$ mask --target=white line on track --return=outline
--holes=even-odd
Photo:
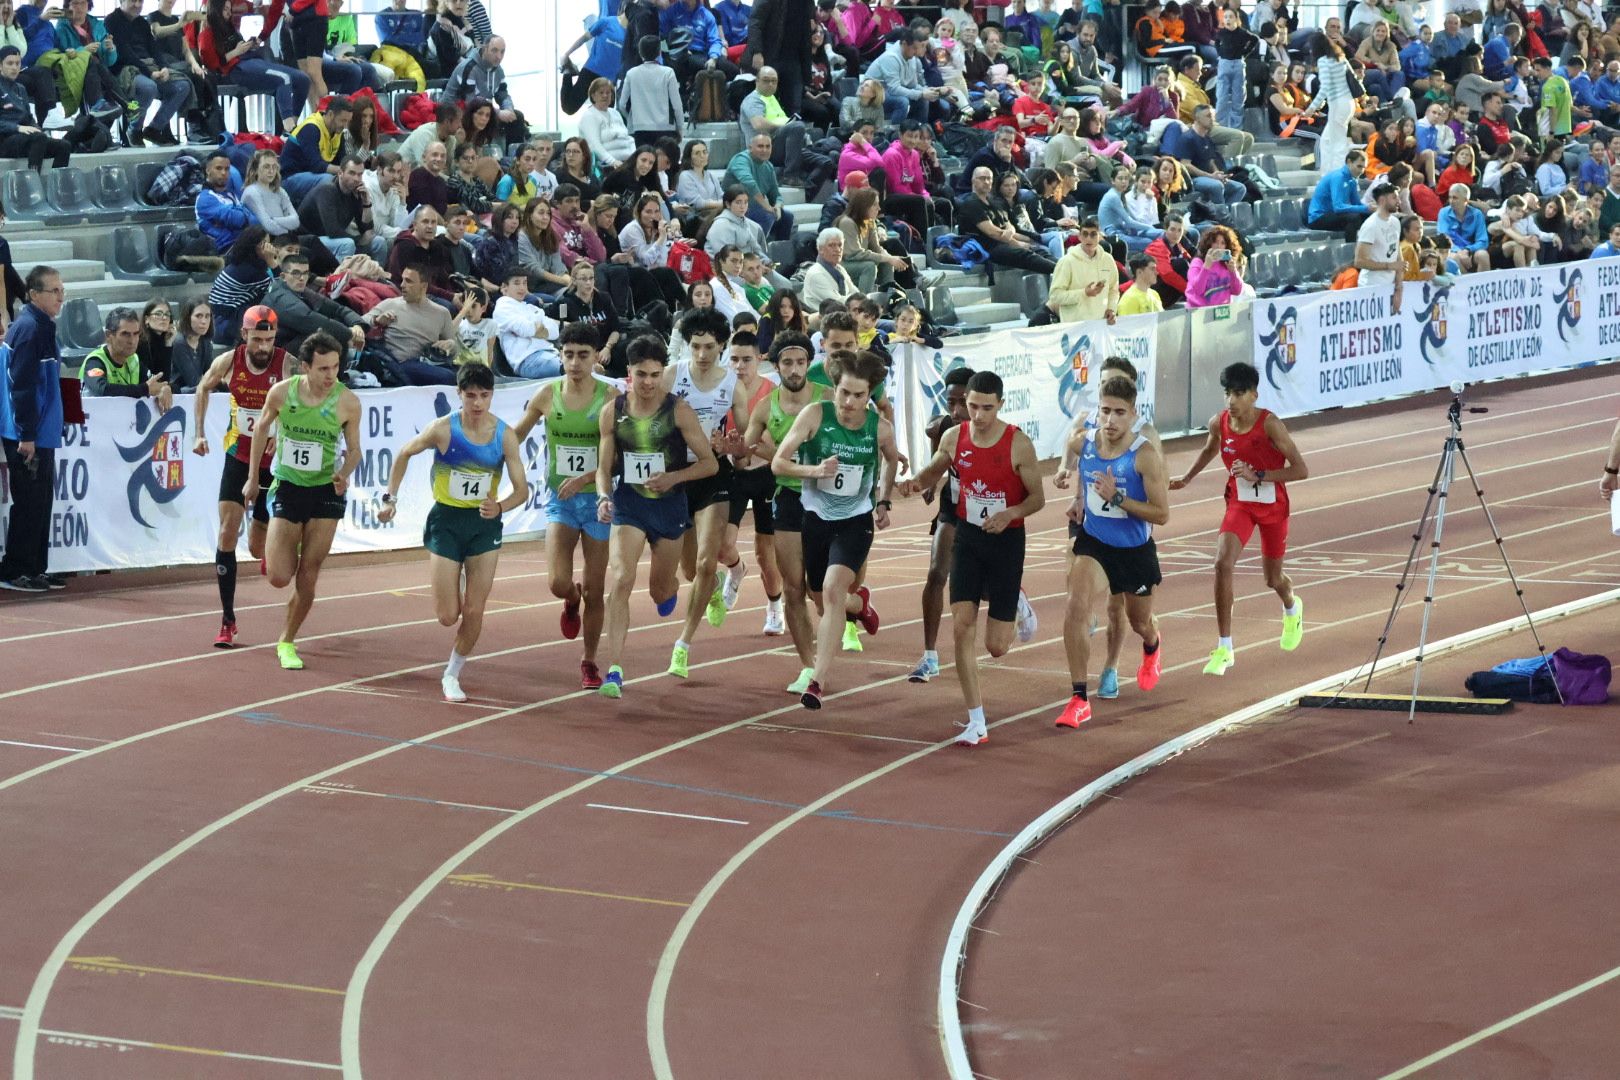
[[[677,818],[735,825],[747,825],[750,823],[743,820],[672,812],[607,804],[587,803],[586,807],[591,808]]]
[[[66,753],[75,754],[84,752],[84,747],[74,748],[18,741],[0,739],[0,745],[55,751]]]

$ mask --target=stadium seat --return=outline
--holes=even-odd
[[[1257,211],[1255,205],[1244,202],[1231,207],[1233,223],[1242,233],[1253,233],[1257,224]]]
[[[7,214],[16,220],[48,220],[57,216],[46,200],[43,181],[40,173],[30,169],[14,169],[3,174],[3,180],[0,184],[3,189],[3,199]]]
[[[251,91],[241,86],[227,83],[219,85],[217,92],[223,113],[229,123],[234,118],[235,126],[231,133],[268,132],[279,131],[274,94]],[[234,110],[227,103],[231,101],[236,101]]]
[[[104,343],[105,337],[99,307],[95,300],[88,298],[72,298],[65,303],[57,324],[60,337],[70,348],[80,351],[90,351]]]
[[[938,269],[954,267],[954,264],[940,262],[936,256],[935,248],[936,240],[942,236],[948,235],[953,231],[947,226],[936,225],[930,228],[925,239],[926,259],[926,264],[929,269]]]
[[[123,165],[105,164],[96,167],[92,180],[92,192],[96,203],[104,210],[117,213],[134,221],[155,221],[167,217],[167,209],[147,207],[137,199],[130,173]]]
[[[162,170],[164,164],[153,162],[137,163],[134,177],[133,188],[136,198],[143,207],[151,207],[155,204],[150,203],[147,196],[153,182]]]
[[[138,225],[115,227],[111,239],[111,256],[107,266],[115,278],[133,280],[141,280],[158,287],[184,285],[191,279],[183,272],[166,270],[157,264],[150,238],[145,229]]]
[[[950,290],[942,286],[934,286],[927,290],[926,296],[928,315],[937,326],[955,326],[958,320],[958,316]]]
[[[1021,314],[1026,318],[1031,318],[1045,308],[1049,290],[1049,276],[1031,273],[1019,278],[1020,294],[1019,302]]]
[[[125,216],[124,212],[104,210],[96,206],[91,196],[91,185],[88,177],[82,169],[71,166],[49,170],[45,175],[46,200],[63,220],[93,224],[109,224],[122,220]]]

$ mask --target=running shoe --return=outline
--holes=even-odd
[[[688,665],[689,659],[689,651],[688,647],[677,645],[672,649],[671,660],[666,673],[683,679],[688,677],[689,671]]]
[[[459,682],[458,676],[447,673],[441,677],[441,685],[444,697],[448,702],[457,703],[466,702],[468,699]]]
[[[31,593],[41,593],[49,591],[49,586],[42,580],[35,576],[19,574],[9,578],[0,578],[0,588],[12,591]]]
[[[1024,591],[1020,589],[1018,599],[1015,629],[1017,640],[1021,643],[1027,643],[1033,640],[1038,628],[1038,618]]]
[[[727,614],[728,606],[725,600],[723,586],[717,586],[706,607],[706,619],[712,627],[718,628],[722,626]]]
[[[726,568],[725,579],[723,584],[724,598],[724,606],[728,611],[736,605],[740,596],[740,592],[747,570],[746,564],[740,559],[734,566]]]
[[[234,621],[227,620],[222,622],[219,632],[213,643],[214,648],[226,649],[233,648],[238,626]]]
[[[622,694],[623,674],[619,666],[615,665],[610,668],[601,685],[598,689],[598,693],[603,696],[614,699],[620,698]]]
[[[1203,670],[1204,674],[1221,676],[1234,665],[1234,654],[1231,648],[1218,645],[1212,652],[1209,660]]]
[[[965,746],[976,746],[988,742],[987,724],[982,720],[973,720],[966,724],[964,730],[955,740],[956,745]]]
[[[1119,697],[1119,684],[1117,668],[1105,668],[1101,673],[1097,694],[1098,698],[1109,699],[1115,699]]]
[[[842,651],[863,652],[865,647],[860,640],[860,626],[858,622],[846,620],[842,643]]]
[[[908,676],[908,682],[921,684],[926,683],[939,674],[940,670],[937,661],[926,656],[921,659],[916,667]]]
[[[94,117],[98,119],[103,119],[116,116],[125,111],[124,107],[109,101],[105,98],[101,98],[88,107],[87,111]]]
[[[1303,635],[1303,603],[1296,593],[1295,600],[1295,608],[1298,614],[1291,617],[1285,613],[1282,620],[1283,626],[1280,642],[1281,650],[1286,651],[1294,651],[1300,645]]]
[[[814,669],[810,667],[804,667],[798,677],[785,689],[788,694],[803,694],[813,681]]]
[[[783,611],[779,604],[768,605],[763,630],[765,636],[781,636],[786,632]]]
[[[865,631],[870,635],[874,635],[878,632],[880,624],[880,617],[870,603],[870,590],[865,586],[860,586],[855,591],[862,601],[863,609],[856,617]]]
[[[577,638],[582,628],[582,621],[580,611],[581,599],[578,598],[565,602],[560,618],[560,632],[565,639],[572,640]],[[576,584],[576,597],[582,597],[580,586]]]
[[[594,662],[587,660],[582,660],[580,664],[581,682],[581,688],[586,690],[599,689],[603,684],[603,679],[598,667]]]
[[[811,679],[801,696],[801,703],[806,709],[819,710],[822,705],[822,689],[818,681]]]
[[[678,588],[677,591],[665,600],[661,601],[655,601],[657,613],[662,617],[667,617],[674,612],[678,598]]]
[[[1078,728],[1084,723],[1090,720],[1092,714],[1090,705],[1088,700],[1074,695],[1055,722],[1055,726],[1073,728]]]
[[[64,590],[67,588],[67,579],[65,575],[53,573],[44,573],[37,576],[38,580],[43,581],[51,591]]]
[[[1150,691],[1158,684],[1162,671],[1162,657],[1164,649],[1162,632],[1159,637],[1159,647],[1149,654],[1144,650],[1142,661],[1136,674],[1136,681],[1138,688],[1144,691]]]
[[[282,641],[277,643],[276,650],[279,663],[284,670],[300,670],[304,669],[304,663],[299,656],[294,643]]]

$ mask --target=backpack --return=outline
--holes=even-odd
[[[1505,698],[1515,701],[1544,704],[1555,703],[1560,699],[1549,667],[1537,658],[1527,668],[1522,661],[1508,661],[1488,671],[1478,671],[1469,676],[1465,682],[1465,687],[1478,698]]]
[[[958,123],[944,123],[939,134],[939,142],[949,156],[965,160],[972,157],[977,151],[989,145],[993,138],[993,134],[981,128]]]
[[[695,106],[693,114],[693,123],[726,123],[731,119],[727,102],[728,81],[723,71],[699,71],[696,77],[694,91]]]
[[[672,244],[667,263],[668,267],[674,270],[684,283],[689,285],[701,281],[708,281],[713,275],[712,264],[708,255],[700,248],[685,239]]]
[[[1612,674],[1610,661],[1604,656],[1583,654],[1561,647],[1554,654],[1551,661],[1554,677],[1565,705],[1592,705],[1605,703],[1609,696],[1608,690]]]
[[[938,237],[935,242],[936,256],[940,261],[960,266],[965,270],[972,270],[987,263],[989,259],[988,251],[976,239],[956,234],[946,234]]]

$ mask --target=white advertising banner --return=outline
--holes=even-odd
[[[217,539],[219,487],[228,410],[226,395],[212,396],[206,421],[209,451],[201,457],[192,451],[196,427],[194,398],[186,394],[161,416],[147,399],[103,398],[85,400],[87,423],[71,427],[56,460],[56,495],[51,526],[50,569],[63,572],[212,563]],[[395,521],[385,525],[377,520],[375,496],[385,489],[397,450],[435,418],[457,407],[452,388],[410,388],[361,394],[361,459],[348,489],[348,515],[340,524],[333,551],[348,552],[418,547],[431,501],[428,482],[431,453],[421,455],[410,464]],[[538,431],[527,440],[522,451],[532,488],[529,503],[504,517],[508,536],[543,531],[543,442]],[[505,420],[517,421],[536,383],[497,389],[494,411]],[[0,528],[11,510],[9,477],[0,463]],[[239,551],[246,557],[245,537]]]

